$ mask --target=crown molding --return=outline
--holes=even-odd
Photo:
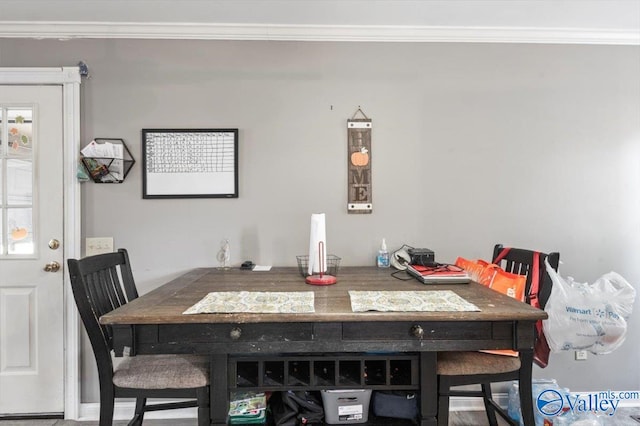
[[[190,39],[215,40],[318,41],[357,42],[469,42],[494,43],[586,44],[627,45],[640,45],[640,31],[630,30],[564,28],[498,27],[446,27],[424,26],[386,26],[378,25],[356,26],[330,25],[228,24],[168,23],[136,22],[116,22],[36,21],[30,22],[0,21],[0,38],[71,39],[121,39]]]

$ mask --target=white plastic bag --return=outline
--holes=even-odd
[[[632,311],[636,290],[621,276],[613,271],[602,276],[592,284],[575,282],[570,276],[566,281],[545,261],[547,271],[554,283],[545,308],[549,318],[543,321],[543,330],[552,352],[571,350],[588,350],[595,354],[607,354],[618,348],[624,342],[627,330],[627,320]]]

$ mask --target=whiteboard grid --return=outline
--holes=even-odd
[[[237,129],[201,129],[197,130],[161,129],[144,129],[143,134],[143,165],[144,171],[143,198],[224,197],[237,198],[237,151],[238,133]]]

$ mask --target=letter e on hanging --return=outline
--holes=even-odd
[[[347,209],[349,214],[367,214],[372,213],[372,194],[371,161],[372,156],[371,147],[371,138],[372,120],[367,117],[359,108],[354,117],[360,112],[365,118],[361,119],[354,118],[347,120],[348,138],[348,202]]]

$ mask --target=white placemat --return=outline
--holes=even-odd
[[[427,312],[431,311],[435,312],[448,311],[481,311],[478,307],[464,299],[452,291],[448,290],[431,290],[429,291],[349,291],[352,309],[353,312],[377,311],[390,312]]]
[[[212,313],[311,313],[315,312],[314,305],[314,294],[312,291],[306,292],[261,292],[239,291],[233,291],[229,292],[211,292],[201,300],[182,313],[185,314]]]

